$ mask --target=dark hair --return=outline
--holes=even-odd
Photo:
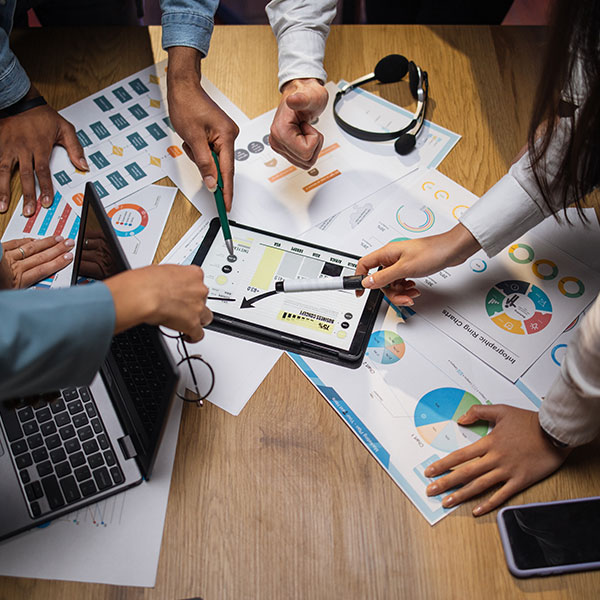
[[[574,202],[582,219],[582,202],[585,196],[600,183],[600,0],[556,0],[554,5],[547,51],[541,79],[538,86],[528,137],[528,142],[533,172],[545,203],[551,208],[550,196],[558,194],[561,198],[566,217],[566,207]],[[546,172],[545,154],[557,130],[556,126],[560,117],[566,118],[565,106],[571,98],[576,105],[579,96],[578,119],[572,121],[563,146],[563,153],[555,170],[551,173]],[[549,124],[541,138],[536,141],[536,130],[545,121]]]

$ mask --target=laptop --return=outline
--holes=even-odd
[[[34,527],[123,491],[150,478],[169,410],[178,383],[178,372],[158,327],[143,324],[113,337],[107,358],[90,386],[64,389],[55,393],[0,402],[0,540]],[[78,239],[73,267],[72,284],[98,285],[92,281],[102,279],[130,268],[93,184],[88,183],[85,189]]]

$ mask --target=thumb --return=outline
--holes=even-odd
[[[479,420],[495,423],[501,415],[502,408],[500,406],[492,405],[472,405],[467,412],[457,419],[458,425],[469,425],[474,423]]]
[[[75,167],[81,170],[89,171],[89,166],[85,158],[83,149],[76,135],[73,125],[64,120],[60,123],[57,142],[64,147],[71,161]]]
[[[308,120],[315,109],[314,103],[310,95],[303,92],[295,92],[286,98],[286,103],[289,108],[294,111],[302,114],[303,118]]]

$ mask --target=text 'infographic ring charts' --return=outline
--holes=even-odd
[[[486,310],[488,315],[497,326],[510,333],[521,335],[528,335],[536,333],[542,330],[550,323],[552,316],[552,306],[549,298],[540,288],[527,282],[515,280],[508,280],[496,284],[488,293],[486,299]]]
[[[451,452],[474,442],[487,434],[488,424],[484,422],[478,422],[469,426],[459,426],[457,420],[468,411],[470,406],[482,404],[473,394],[461,389],[448,387],[434,389],[423,396],[417,404],[414,414],[414,421],[417,431],[426,443],[439,450],[446,452]]]
[[[398,362],[404,355],[406,350],[404,341],[399,335],[392,331],[386,330],[380,330],[372,333],[368,343],[367,352],[367,356],[376,363],[381,364],[392,364]]]
[[[397,210],[396,215],[396,220],[401,227],[407,231],[414,233],[421,233],[430,229],[435,224],[435,216],[432,210],[426,206],[422,206],[419,210],[425,217],[416,217],[414,210],[401,205]]]
[[[108,212],[108,216],[111,220],[117,236],[124,237],[134,236],[142,232],[147,225],[149,220],[147,211],[139,205],[133,204],[122,204],[113,208]]]

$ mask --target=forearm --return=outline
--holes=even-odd
[[[600,372],[598,368],[600,364],[600,301],[598,297],[579,326],[577,332],[569,346],[562,365],[560,374],[542,405],[539,416],[541,425],[552,437],[571,446],[581,445],[594,439],[600,432]]]
[[[336,13],[336,0],[306,0],[299,2],[295,0],[273,0],[265,7],[273,31],[278,42],[279,64],[279,89],[287,82],[293,79],[304,78],[312,78],[324,82],[327,76],[323,68],[323,62],[326,40],[329,33],[330,25]]]
[[[112,297],[107,287],[100,283],[85,286],[42,292],[36,290],[8,291],[0,293],[0,312],[3,316],[3,324],[0,330],[0,399],[4,399],[50,391],[70,385],[83,385],[89,383],[104,360],[114,329],[115,315]]]
[[[447,266],[455,266],[461,264],[475,253],[481,249],[481,246],[470,230],[461,223],[459,223],[446,233],[440,235],[440,251],[444,253],[441,262]]]

